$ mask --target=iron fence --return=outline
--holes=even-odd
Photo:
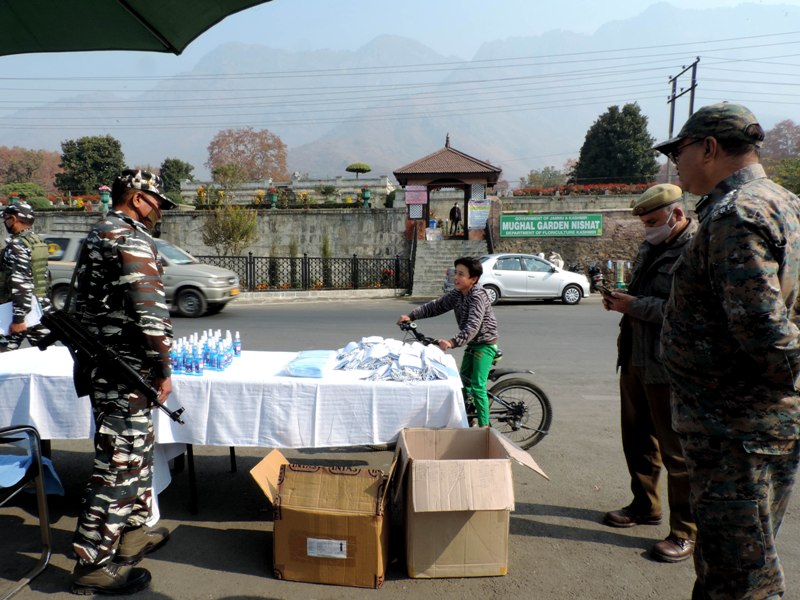
[[[320,257],[309,257],[306,253],[301,257],[260,257],[250,253],[246,256],[195,256],[202,262],[230,269],[238,274],[242,289],[246,291],[264,291],[321,290],[387,288],[410,290],[412,283],[412,260],[398,256],[383,258],[361,258],[356,255],[348,258]]]

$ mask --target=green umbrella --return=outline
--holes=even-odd
[[[229,15],[271,0],[1,0],[0,5],[0,22],[2,29],[0,36],[0,55],[29,53],[104,50],[124,50],[166,52],[178,55],[198,36]]]

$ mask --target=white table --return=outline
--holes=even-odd
[[[173,375],[173,391],[167,403],[170,408],[185,407],[184,425],[173,422],[164,412],[153,409],[156,439],[153,487],[158,494],[170,484],[169,460],[185,451],[185,445],[253,446],[276,448],[341,447],[394,442],[402,429],[408,427],[467,427],[467,422],[460,382],[452,356],[446,356],[454,375],[446,380],[408,383],[363,380],[365,371],[333,371],[320,379],[291,377],[279,374],[296,353],[244,351],[224,372],[207,371],[201,376]],[[43,439],[81,439],[94,437],[94,426],[88,397],[77,398],[72,378],[73,362],[66,348],[54,345],[43,352],[34,347],[0,354],[0,425],[27,424],[35,426]],[[151,525],[159,520],[158,504],[154,502]],[[193,467],[190,473],[190,486],[194,486]]]
[[[365,371],[332,371],[321,379],[291,377],[279,374],[296,353],[244,351],[224,372],[207,371],[201,376],[173,375],[173,391],[167,403],[170,408],[185,407],[184,426],[173,422],[161,411],[155,411],[156,442],[160,444],[179,443],[228,446],[254,446],[276,448],[318,448],[390,443],[404,427],[467,427],[460,382],[452,356],[446,356],[454,375],[446,380],[419,382],[364,381]],[[76,439],[93,437],[93,425],[89,398],[77,398],[72,384],[72,361],[65,347],[52,347],[44,352],[31,348],[0,354],[0,424],[31,424],[38,428],[42,439]]]

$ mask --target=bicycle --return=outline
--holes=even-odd
[[[550,401],[544,392],[531,381],[521,378],[503,379],[486,390],[490,403],[489,412],[490,426],[524,449],[529,449],[542,440],[549,432],[552,420],[552,409]],[[531,369],[498,369],[494,366],[503,357],[499,348],[487,380],[494,382],[513,374],[535,374]],[[436,345],[436,339],[424,335],[417,329],[416,322],[400,323],[399,328],[406,333],[402,342],[407,342],[410,335],[417,341],[425,345]],[[468,420],[477,419],[477,413],[473,405],[465,400]]]

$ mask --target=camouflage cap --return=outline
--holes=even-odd
[[[706,137],[710,137],[739,140],[755,144],[760,147],[764,135],[749,131],[750,126],[759,124],[754,114],[744,106],[725,102],[704,106],[691,115],[680,131],[677,136],[656,145],[654,149],[664,154],[668,154],[682,139],[689,138],[702,139]]]
[[[115,179],[112,189],[112,196],[116,197],[115,191],[119,192],[123,189],[130,188],[141,190],[159,197],[160,201],[160,209],[166,209],[173,208],[177,205],[161,191],[163,184],[160,177],[147,171],[132,169],[126,169]]]
[[[14,215],[23,223],[33,223],[35,218],[33,208],[26,202],[22,201],[18,201],[6,207],[3,211],[3,217]]]
[[[663,207],[668,206],[677,202],[682,198],[683,192],[681,188],[672,184],[658,184],[648,189],[631,203],[633,216],[641,216]]]

